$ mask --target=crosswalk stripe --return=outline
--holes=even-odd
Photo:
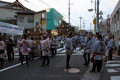
[[[65,48],[59,48],[61,49],[57,49],[57,51],[60,51],[64,49]]]
[[[120,76],[111,76],[111,78],[110,76],[111,80],[119,80],[120,78]]]
[[[118,70],[114,69],[107,69],[109,73],[116,72],[120,72]]]
[[[106,64],[106,67],[116,67],[120,66],[120,64]]]

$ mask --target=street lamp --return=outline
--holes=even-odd
[[[63,20],[65,20],[64,16],[62,19]]]
[[[89,12],[91,12],[95,9],[88,9]]]
[[[51,10],[49,9],[45,9],[46,12],[49,12]]]

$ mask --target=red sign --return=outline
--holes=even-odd
[[[107,19],[107,33],[110,33],[110,19],[111,18]]]

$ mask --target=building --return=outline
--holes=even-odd
[[[118,2],[118,3],[115,8],[112,14],[111,15],[111,22],[110,20],[111,24],[110,29],[111,34],[113,34],[117,45],[117,42],[120,37],[120,0]]]
[[[17,25],[23,26],[25,28],[24,32],[27,33],[29,33],[29,29],[31,33],[34,29],[33,30],[34,26],[34,13],[36,12],[31,12],[27,11],[25,12],[16,12],[17,16],[16,14],[17,18]]]
[[[23,12],[17,12],[17,24],[23,26],[25,26],[23,27],[27,29],[25,30],[31,29],[30,30],[32,31],[34,28],[34,32],[35,31],[39,30],[38,31],[42,30],[42,32],[43,32],[47,31],[50,35],[51,34],[51,30],[53,29],[57,29],[56,26],[58,26],[62,23],[59,22],[61,21],[63,17],[59,12],[52,8],[48,10],[50,11],[48,13],[47,10],[45,10],[37,12],[27,12],[29,11]],[[37,30],[36,28],[37,26]],[[26,31],[24,31],[26,32],[28,32]]]
[[[102,35],[107,34],[108,34],[107,27],[107,19],[103,19],[102,21],[101,19],[100,26],[100,32]]]
[[[34,14],[34,26],[35,26],[39,25],[40,29],[42,29],[44,31],[49,31],[47,32],[51,34],[51,32],[52,29],[57,29],[56,26],[59,26],[61,23],[63,16],[57,11],[53,8],[51,8],[50,7],[49,12],[45,10],[37,12]]]
[[[49,12],[48,12],[45,10],[37,12],[35,12],[27,8],[18,1],[20,0],[16,0],[16,1],[12,3],[1,1],[0,2],[0,22],[4,22],[16,25],[23,26],[25,30],[25,32],[26,34],[28,30],[32,31],[37,29],[35,29],[36,26],[39,27],[39,30],[48,31],[50,34],[52,29],[58,29],[55,27],[60,25],[60,21],[61,21],[63,17],[59,12],[52,8],[51,8]]]
[[[20,12],[29,11],[29,12],[33,11],[25,7],[17,0],[16,1],[12,3],[1,1],[0,2],[0,22],[4,22],[17,25],[16,12]]]

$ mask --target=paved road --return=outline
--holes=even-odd
[[[50,65],[48,68],[47,66],[43,67],[39,67],[42,63],[41,64],[42,60],[39,59],[39,58],[33,61],[30,61],[29,63],[30,67],[22,66],[19,64],[19,60],[17,58],[13,61],[12,62],[7,62],[6,60],[5,64],[6,68],[1,70],[0,71],[0,80],[49,80],[47,79],[54,80],[79,80],[81,79],[88,68],[83,66],[82,63],[83,65],[83,57],[79,50],[75,51],[71,58],[70,62],[70,66],[71,65],[73,69],[74,67],[73,71],[76,70],[80,71],[76,73],[69,73],[69,72],[65,70],[66,58],[65,54],[64,53],[64,48],[63,50],[59,51],[58,49],[58,52],[61,52],[62,51],[63,54],[59,53],[57,54],[55,58],[50,58]],[[9,65],[7,64],[9,63]]]
[[[19,59],[19,55],[16,50],[15,57],[15,59],[14,60],[10,62],[6,60],[4,65],[4,69],[1,69],[0,72],[0,80],[49,80],[47,79],[54,80],[119,80],[120,78],[120,57],[114,57],[114,59],[103,64],[103,68],[101,73],[89,73],[90,69],[91,69],[92,65],[89,66],[89,68],[82,65],[84,62],[83,58],[82,54],[83,55],[82,51],[80,51],[79,46],[76,51],[75,50],[71,58],[70,63],[72,67],[69,71],[69,72],[65,70],[65,65],[66,59],[65,50],[62,48],[61,48],[57,50],[57,54],[55,58],[51,58],[50,56],[50,65],[48,68],[47,66],[43,67],[38,67],[42,64],[42,60],[37,57],[36,58],[34,61],[30,61],[29,63],[30,65],[29,67],[23,66],[21,66]],[[73,73],[74,71],[78,71],[77,73]]]

